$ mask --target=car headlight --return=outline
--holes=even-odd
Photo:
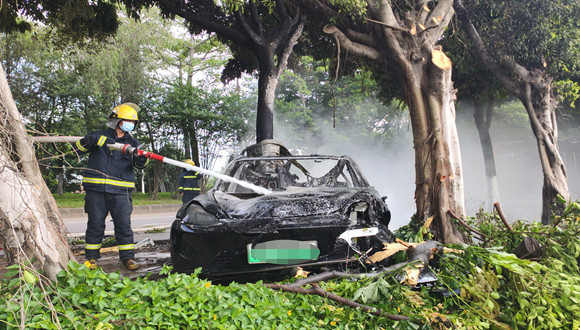
[[[199,205],[197,204],[192,204],[188,206],[186,212],[186,216],[182,219],[186,223],[197,225],[211,225],[219,223],[218,218],[214,215],[208,212]]]
[[[353,225],[357,224],[359,217],[363,215],[365,211],[367,211],[370,205],[366,202],[361,201],[352,205],[351,204],[349,218],[351,225]]]

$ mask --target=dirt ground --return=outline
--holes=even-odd
[[[130,278],[144,277],[149,273],[156,276],[160,271],[165,263],[170,263],[170,254],[169,249],[170,245],[169,240],[163,240],[159,241],[154,241],[155,246],[149,246],[135,250],[136,260],[140,263],[140,268],[135,271],[129,271],[123,266],[119,259],[117,251],[112,251],[101,253],[101,257],[98,261],[99,266],[106,272],[109,273],[119,271],[119,273]],[[84,261],[84,255],[78,255],[76,256],[79,263]]]

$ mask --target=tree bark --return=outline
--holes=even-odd
[[[439,1],[434,9],[428,12],[418,2],[414,8],[422,8],[417,11],[411,8],[405,17],[414,17],[413,21],[401,21],[388,1],[378,0],[369,2],[366,27],[354,31],[348,26],[325,26],[324,32],[334,37],[338,45],[350,54],[366,58],[385,68],[385,72],[396,80],[402,88],[404,100],[410,111],[415,153],[416,189],[415,191],[416,211],[413,221],[421,225],[429,216],[434,218],[431,228],[437,240],[447,243],[458,243],[465,241],[448,211],[464,216],[464,192],[460,151],[455,119],[455,94],[451,79],[451,63],[436,43],[453,15],[452,0]],[[417,32],[418,25],[425,26],[424,30]],[[319,8],[325,6],[318,2]]]
[[[429,61],[412,73],[411,80],[422,82],[419,86],[412,91],[413,95],[407,100],[411,117],[413,129],[413,142],[415,150],[416,186],[415,198],[417,206],[415,221],[423,222],[430,217],[434,217],[431,227],[436,239],[448,243],[459,243],[464,241],[463,237],[447,212],[451,210],[456,214],[464,215],[465,211],[464,202],[464,192],[462,172],[462,164],[455,121],[454,94],[451,78],[451,69],[441,70]]]
[[[520,99],[524,105],[529,116],[533,132],[536,138],[541,163],[544,176],[543,180],[542,197],[543,206],[542,211],[542,224],[547,225],[551,223],[551,218],[553,214],[562,215],[566,206],[557,202],[557,196],[560,195],[566,200],[570,199],[567,176],[564,162],[560,154],[558,144],[558,129],[555,110],[557,102],[552,93],[551,79],[544,71],[536,71],[532,73],[533,78],[532,82],[524,86],[525,91]]]
[[[490,56],[484,43],[471,20],[467,11],[460,0],[455,0],[455,6],[458,10],[459,16],[464,27],[475,47],[476,52],[486,66],[503,85],[508,90],[522,102],[528,114],[533,132],[536,138],[544,179],[543,177],[542,199],[543,203],[542,216],[542,224],[546,225],[550,224],[552,214],[562,214],[565,206],[557,202],[558,195],[569,201],[570,196],[565,166],[559,151],[558,142],[558,129],[555,112],[557,103],[552,90],[552,79],[543,68],[528,70],[509,57],[504,57],[498,62]]]
[[[44,271],[45,275],[55,281],[57,273],[66,268],[68,261],[75,258],[68,245],[66,234],[67,230],[63,223],[55,201],[43,180],[33,149],[32,144],[29,140],[21,117],[14,102],[3,68],[0,63],[0,181],[2,185],[0,192],[0,240],[3,244],[6,258],[10,264],[29,262],[39,269]]]
[[[278,82],[278,71],[273,62],[261,65],[258,86],[258,102],[256,124],[256,143],[266,139],[273,139],[273,118],[274,106],[275,92]]]
[[[481,146],[482,150],[485,168],[488,194],[486,200],[485,205],[488,210],[491,210],[495,202],[500,202],[500,196],[494,155],[490,132],[490,128],[493,116],[493,100],[489,100],[487,106],[487,110],[484,112],[484,102],[478,101],[474,101],[474,119],[476,127],[478,131]]]
[[[59,157],[57,162],[58,166],[57,179],[57,194],[62,195],[64,194],[64,173],[65,169],[64,164],[62,157]]]

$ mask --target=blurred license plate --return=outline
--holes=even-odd
[[[317,246],[317,241],[276,240],[256,244],[252,250],[252,244],[247,245],[248,264],[261,264],[266,263],[286,265],[295,264],[318,259],[320,252]]]

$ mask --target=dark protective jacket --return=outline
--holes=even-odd
[[[192,192],[198,193],[196,195],[200,193],[199,182],[198,173],[194,171],[189,170],[185,170],[180,175],[178,184],[179,188],[178,187],[180,194],[181,192],[185,193]]]
[[[99,137],[104,136],[122,144],[129,144],[134,147],[138,147],[139,142],[128,133],[118,139],[114,129],[108,129],[90,133],[82,139],[76,142],[75,146],[80,153],[89,153],[88,168],[83,173],[83,178],[82,182],[84,190],[88,190],[116,194],[125,194],[131,192],[135,189],[135,175],[133,171],[133,167],[141,169],[145,167],[147,160],[145,157],[135,157],[130,154],[124,154],[119,150],[112,150],[107,147],[106,144],[101,142],[105,139]],[[97,136],[98,142],[93,138]]]

